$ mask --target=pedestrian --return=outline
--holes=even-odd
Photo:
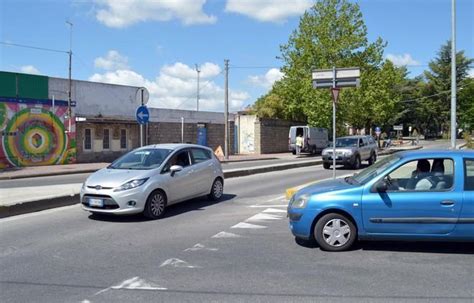
[[[301,134],[299,134],[296,138],[296,154],[299,155],[300,155],[302,147],[303,147],[303,138]]]

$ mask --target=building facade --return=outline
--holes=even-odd
[[[0,168],[13,167],[94,162],[110,162],[128,151],[140,146],[140,127],[135,118],[136,109],[141,103],[137,95],[138,87],[73,80],[71,84],[72,106],[72,119],[68,115],[68,95],[69,83],[68,79],[4,72],[0,72],[0,129],[2,133],[0,151]],[[150,108],[150,122],[144,128],[144,144],[173,143],[184,142],[204,145],[216,149],[224,146],[224,114],[215,112],[202,112],[155,108]],[[229,114],[230,142],[234,143],[234,115]],[[229,151],[233,153],[235,144],[230,144]]]

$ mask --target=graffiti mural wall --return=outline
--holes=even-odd
[[[0,129],[1,133],[0,152],[0,168],[62,164],[76,163],[76,145],[75,122],[73,118],[70,122],[67,116],[67,102],[63,101],[55,101],[53,107],[52,100],[19,99],[13,98],[0,98]]]

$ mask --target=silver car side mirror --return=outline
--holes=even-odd
[[[173,175],[178,172],[183,170],[183,167],[179,165],[174,165],[170,167],[171,176],[175,176]]]

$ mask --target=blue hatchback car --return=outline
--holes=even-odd
[[[295,237],[310,240],[315,239],[323,250],[340,251],[349,249],[356,239],[367,240],[395,240],[474,241],[474,151],[426,150],[397,153],[385,158],[357,174],[345,178],[321,182],[301,189],[291,198],[288,208],[289,226]]]

